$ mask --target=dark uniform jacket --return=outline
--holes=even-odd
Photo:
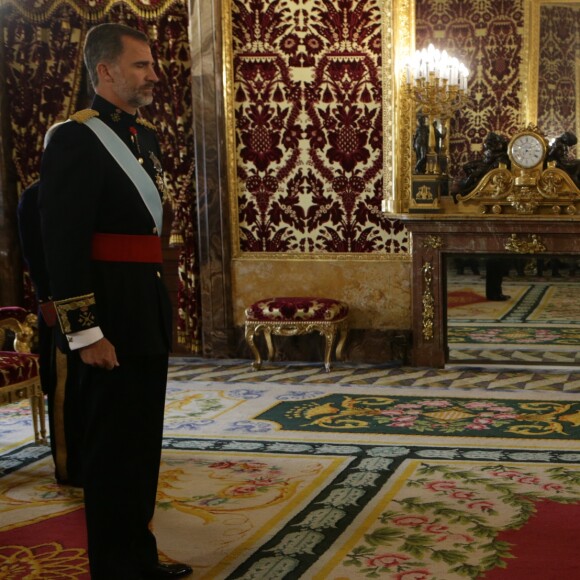
[[[18,209],[18,225],[21,248],[39,303],[50,300],[51,294],[50,287],[42,243],[40,217],[38,206],[39,183],[37,180],[23,191],[19,200]],[[50,368],[52,356],[53,341],[52,330],[48,328],[41,314],[39,313],[38,329],[39,333],[40,376],[43,392],[48,393],[54,387]]]
[[[18,216],[19,234],[22,252],[27,264],[31,279],[34,285],[38,301],[45,301],[49,299],[51,294],[42,243],[40,217],[38,206],[39,182],[36,181],[25,189],[20,196],[18,207]]]
[[[162,278],[160,264],[143,262],[91,261],[91,246],[94,233],[137,235],[156,235],[155,222],[132,181],[90,128],[83,123],[82,115],[73,115],[73,119],[56,130],[43,154],[39,198],[44,245],[52,292],[62,331],[69,333],[99,326],[107,339],[111,341],[119,355],[149,355],[169,352],[171,341],[171,305]],[[98,118],[114,130],[140,161],[158,187],[162,188],[159,147],[153,126],[120,110],[97,95],[91,108],[98,112]]]

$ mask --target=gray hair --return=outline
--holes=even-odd
[[[96,26],[90,29],[86,37],[84,45],[84,61],[93,87],[96,88],[98,84],[97,65],[102,62],[113,63],[123,53],[123,45],[122,38],[127,36],[144,42],[149,43],[147,35],[140,31],[118,23],[104,23]]]

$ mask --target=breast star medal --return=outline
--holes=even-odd
[[[149,152],[149,156],[151,160],[156,174],[155,177],[155,181],[156,185],[162,196],[162,199],[165,200],[167,194],[167,190],[164,177],[163,169],[160,161],[157,157],[153,152]]]

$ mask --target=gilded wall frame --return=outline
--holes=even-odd
[[[393,178],[392,182],[385,178],[383,210],[388,214],[408,214],[411,182],[413,154],[412,147],[412,134],[416,125],[411,104],[400,92],[401,83],[400,74],[402,60],[415,51],[415,0],[393,0],[390,20],[385,21],[385,51],[391,46],[392,61],[384,69],[384,86],[389,88],[389,80],[386,76],[391,75],[391,90],[383,93],[385,115],[389,108],[389,102],[393,103],[394,144],[388,143],[389,135],[385,130],[385,163],[389,162],[387,152],[392,153]],[[519,72],[521,81],[522,125],[537,124],[538,106],[540,30],[540,9],[542,5],[559,4],[580,4],[580,0],[523,0],[524,19],[522,34],[525,41],[522,52],[522,65]],[[389,54],[385,54],[384,59],[385,64],[389,62]],[[398,23],[394,31],[389,28],[394,22]],[[578,108],[580,112],[580,91],[578,91]],[[578,66],[578,78],[580,78],[580,60]],[[385,165],[385,177],[389,174]],[[390,29],[392,37],[387,36]]]
[[[580,6],[580,0],[525,0],[525,23],[524,38],[528,39],[527,55],[528,69],[524,74],[527,72],[527,82],[523,79],[523,101],[526,105],[526,114],[527,122],[536,124],[538,119],[539,70],[540,40],[540,12],[542,6],[555,5],[574,4]]]
[[[414,0],[376,0],[380,3],[382,14],[383,105],[383,211],[390,213],[401,212],[403,208],[397,192],[406,191],[405,187],[410,188],[411,153],[410,138],[411,125],[408,115],[401,120],[402,114],[398,88],[400,83],[396,72],[400,69],[399,63],[414,48]],[[223,16],[222,20],[224,75],[226,109],[225,113],[229,196],[231,228],[232,232],[239,232],[238,207],[238,189],[235,126],[232,9],[233,0],[223,0]],[[289,259],[326,260],[408,260],[408,254],[372,254],[368,255],[356,254],[311,254],[307,256],[292,254],[260,254],[241,252],[238,237],[235,233],[232,237],[232,249],[234,259],[285,260]],[[399,176],[399,166],[408,166],[406,183],[401,183]]]
[[[527,84],[523,78],[524,93],[522,97],[526,107],[526,114],[527,122],[536,125],[538,121],[538,102],[540,59],[540,13],[542,6],[573,4],[580,7],[580,0],[525,0],[525,24],[524,38],[528,39],[527,54],[528,70],[523,72],[527,75]],[[580,134],[580,91],[576,90],[576,135]],[[580,59],[576,59],[576,79],[580,79]]]
[[[402,96],[400,75],[403,60],[415,51],[415,0],[392,0],[390,14],[386,14],[383,23],[383,110],[385,115],[384,132],[384,196],[383,211],[387,214],[407,213],[411,188],[412,156],[412,134],[415,124],[410,100]],[[389,120],[386,115],[392,115]]]

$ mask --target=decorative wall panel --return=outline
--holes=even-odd
[[[237,205],[239,248],[242,252],[325,253],[399,253],[408,251],[407,234],[400,222],[386,219],[381,212],[383,159],[381,65],[381,0],[234,0],[232,4],[233,66],[237,180]]]
[[[560,136],[565,130],[577,134],[577,116],[576,107],[577,99],[576,76],[578,57],[580,53],[580,9],[571,7],[546,5],[540,8],[540,34],[538,112],[538,127],[550,138]]]

